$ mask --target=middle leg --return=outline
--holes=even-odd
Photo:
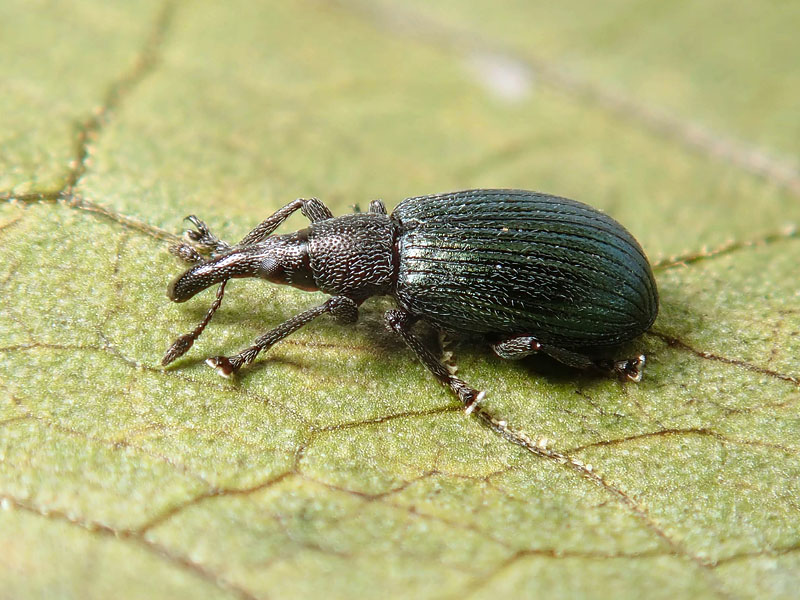
[[[485,392],[476,390],[452,374],[448,368],[437,359],[434,355],[412,331],[411,327],[416,320],[414,316],[403,310],[393,309],[385,312],[385,321],[388,328],[398,334],[417,357],[440,382],[450,388],[464,405],[467,413],[471,413],[484,396]]]

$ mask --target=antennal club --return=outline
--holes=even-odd
[[[228,280],[223,280],[217,291],[216,297],[203,319],[194,330],[177,338],[166,352],[161,362],[162,366],[166,366],[187,352],[192,346],[195,341],[202,333],[211,320],[215,312],[220,308],[226,284]]]

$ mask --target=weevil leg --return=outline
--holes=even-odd
[[[595,361],[596,368],[617,376],[618,378],[635,382],[640,382],[643,375],[643,370],[646,360],[645,354],[642,354],[635,357],[621,360],[599,359]]]
[[[206,259],[201,253],[191,245],[185,242],[181,242],[170,246],[168,250],[172,254],[176,256],[185,262],[191,264],[196,264]]]
[[[332,218],[333,214],[321,201],[315,198],[305,199],[300,198],[289,203],[277,211],[258,225],[245,236],[236,246],[243,247],[257,243],[268,236],[293,213],[299,210],[313,223],[319,221]]]
[[[329,309],[328,311],[337,323],[344,325],[356,323],[359,315],[359,305],[360,303],[344,296],[335,296],[328,301]]]
[[[194,215],[190,215],[186,218],[195,228],[186,230],[185,235],[192,243],[193,246],[209,253],[221,253],[227,251],[231,248],[230,244],[220,239],[210,231],[208,227],[204,222]]]
[[[450,388],[464,405],[467,413],[471,412],[484,397],[485,392],[479,391],[471,387],[459,378],[455,377],[445,365],[437,359],[434,355],[411,330],[411,327],[417,319],[408,312],[397,309],[393,309],[386,312],[384,316],[387,328],[396,333],[414,353],[417,357],[440,382]]]
[[[221,376],[228,377],[237,371],[243,366],[252,362],[260,352],[268,349],[276,343],[285,338],[323,314],[329,313],[339,322],[353,323],[358,317],[358,302],[343,296],[334,296],[321,305],[314,307],[295,316],[257,338],[252,345],[234,356],[227,357],[219,356],[208,358],[205,362],[217,371]]]
[[[588,356],[572,351],[543,344],[539,350],[566,365],[581,369],[593,369],[624,379],[636,382],[640,381],[642,377],[642,372],[645,362],[645,355],[640,355],[633,358],[616,361],[609,359],[594,359]]]
[[[195,229],[184,230],[184,236],[189,242],[181,242],[170,246],[169,251],[174,255],[186,262],[191,264],[195,264],[206,260],[208,254],[218,254],[226,251],[230,249],[230,245],[211,233],[206,224],[194,215],[189,215],[184,219],[191,222]]]
[[[387,211],[385,206],[382,200],[377,199],[370,202],[369,209],[369,213],[376,214],[381,214],[386,215]]]
[[[520,335],[505,339],[490,345],[493,350],[500,358],[511,360],[518,360],[530,355],[538,352],[542,349],[542,345],[534,336]]]
[[[524,335],[517,335],[490,345],[495,353],[502,358],[512,360],[517,360],[537,352],[542,352],[564,364],[575,368],[587,370],[598,370],[625,379],[637,382],[641,380],[645,359],[644,355],[628,359],[616,361],[608,359],[594,359],[586,355],[541,343],[534,336]]]
[[[309,199],[298,199],[284,206],[262,222],[247,234],[235,247],[239,248],[251,245],[260,241],[268,236],[293,213],[300,210],[312,223],[334,217],[332,213],[322,202],[315,198]],[[232,250],[231,245],[215,236],[204,222],[193,214],[185,218],[195,227],[184,232],[190,243],[179,243],[170,248],[170,252],[189,263],[198,263],[205,259],[204,254],[216,255]]]

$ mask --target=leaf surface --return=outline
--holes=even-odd
[[[13,61],[2,61],[0,204],[0,574],[2,598],[496,597],[502,595],[583,598],[791,598],[800,583],[800,283],[800,240],[788,225],[800,223],[796,101],[800,88],[791,56],[800,54],[788,4],[753,15],[738,7],[721,20],[692,5],[565,9],[516,3],[500,11],[494,3],[309,2],[78,3],[67,7],[4,2],[0,38]],[[488,393],[483,408],[550,451],[549,458],[508,442],[465,414],[382,323],[388,299],[366,302],[354,328],[319,319],[273,349],[231,382],[203,365],[205,356],[233,353],[270,327],[323,300],[324,296],[243,279],[230,283],[223,307],[189,353],[166,370],[158,362],[169,343],[201,320],[214,291],[177,306],[163,296],[167,283],[184,268],[166,249],[186,214],[198,214],[221,238],[233,241],[294,197],[319,197],[338,215],[382,197],[390,208],[407,196],[474,187],[521,187],[577,198],[603,209],[631,229],[655,263],[662,307],[652,331],[623,351],[648,354],[645,379],[629,385],[569,370],[539,358],[511,363],[468,343],[453,346],[461,377]],[[746,53],[730,36],[749,22]],[[299,214],[281,230],[303,227]]]

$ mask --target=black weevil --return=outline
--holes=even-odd
[[[215,283],[221,283],[216,299],[197,329],[177,339],[161,361],[165,366],[186,352],[220,306],[228,278],[257,277],[311,291],[320,290],[332,296],[324,303],[294,317],[256,339],[253,345],[234,356],[209,358],[206,362],[224,376],[229,376],[266,349],[326,312],[342,323],[356,322],[360,304],[373,295],[392,295],[399,308],[385,312],[386,327],[397,333],[440,382],[450,387],[470,411],[484,395],[453,375],[412,330],[413,323],[422,319],[442,331],[479,335],[501,358],[518,359],[539,351],[572,367],[598,370],[639,382],[645,356],[622,360],[603,359],[607,351],[639,336],[651,326],[658,312],[657,290],[650,265],[639,244],[619,223],[597,210],[576,201],[523,190],[480,189],[405,199],[389,216],[382,201],[372,201],[368,212],[335,217],[318,199],[298,199],[281,208],[233,246],[216,238],[199,218],[189,217],[196,229],[185,232],[192,244],[181,244],[171,249],[177,256],[196,264],[170,284],[166,295],[175,302],[184,302]],[[286,235],[270,234],[298,208],[312,222],[308,228]]]

